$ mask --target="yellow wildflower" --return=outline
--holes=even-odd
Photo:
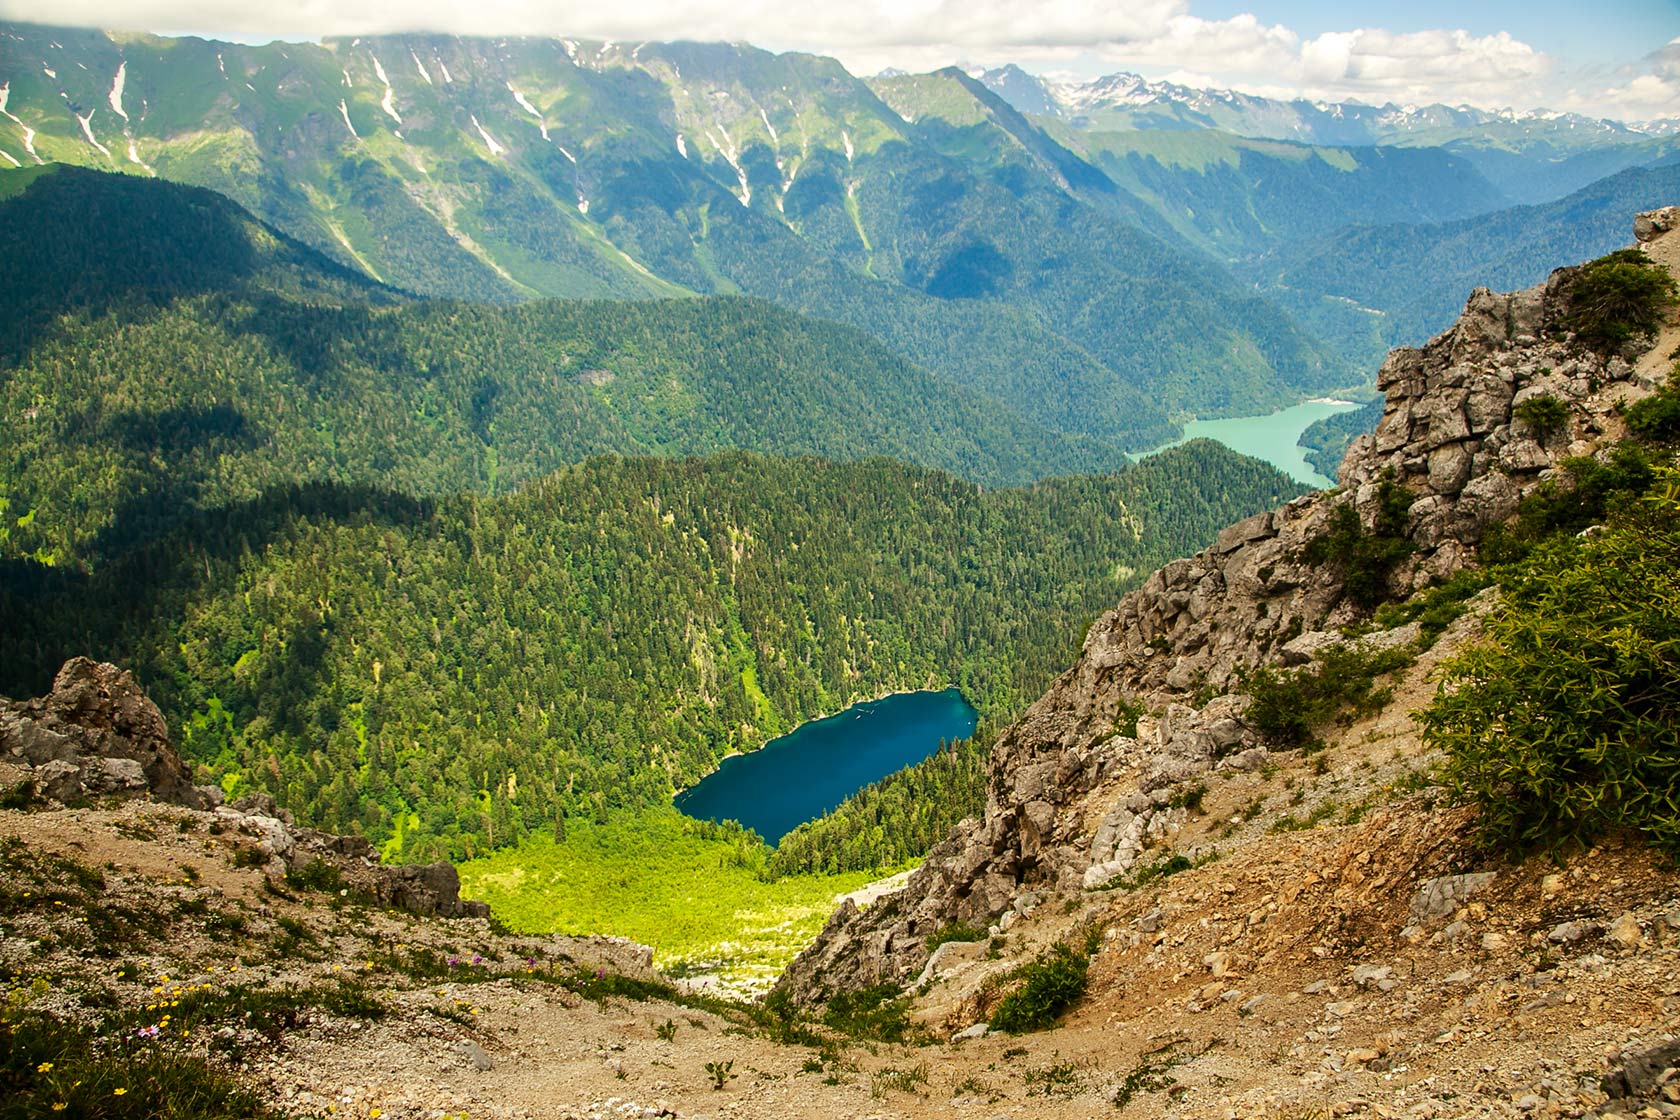
[[[37,1073],[43,1073],[50,1072],[53,1067],[53,1062],[49,1061],[43,1061],[37,1067]]]

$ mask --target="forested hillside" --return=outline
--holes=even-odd
[[[1260,285],[1326,334],[1339,330],[1350,342],[1349,354],[1361,352],[1356,340],[1363,336],[1363,352],[1376,360],[1390,345],[1418,345],[1453,322],[1468,292],[1479,285],[1503,292],[1541,282],[1557,262],[1592,258],[1628,243],[1627,214],[1671,203],[1680,193],[1680,160],[1672,158],[1659,166],[1627,170],[1553,202],[1514,208],[1472,219],[1439,224],[1389,224],[1360,228],[1330,238],[1293,244],[1258,262],[1253,271]]]
[[[12,436],[0,460],[0,693],[37,693],[64,657],[86,652],[134,666],[165,705],[189,755],[230,789],[267,788],[307,820],[362,831],[407,856],[480,853],[573,818],[660,805],[732,750],[752,748],[805,719],[889,690],[955,683],[994,721],[1013,713],[1067,657],[1081,625],[1143,569],[1193,548],[1224,523],[1294,492],[1281,474],[1205,443],[1130,468],[989,491],[980,487],[1124,462],[1115,449],[1039,429],[898,358],[861,333],[739,297],[629,302],[536,300],[511,306],[422,300],[361,279],[206,191],[69,168],[0,174],[0,250],[36,282],[11,282],[23,307],[0,365],[0,411]],[[903,854],[920,831],[908,827],[887,846]]]
[[[68,652],[115,658],[135,667],[181,731],[184,751],[230,789],[269,788],[304,819],[388,841],[407,858],[478,853],[575,814],[598,819],[616,809],[659,804],[733,750],[751,748],[802,720],[890,690],[955,683],[993,720],[1035,696],[1073,653],[1083,624],[1149,568],[1194,548],[1224,524],[1296,492],[1278,472],[1202,441],[1109,477],[1057,479],[1027,489],[987,491],[953,477],[877,459],[851,465],[735,454],[696,460],[593,458],[501,498],[459,496],[430,501],[336,489],[287,489],[189,519],[170,534],[87,573],[12,560],[4,568],[0,693],[31,694]]]
[[[536,301],[512,306],[405,300],[278,236],[218,195],[191,188],[66,168],[50,173],[0,171],[0,253],[13,265],[0,283],[8,308],[0,404],[10,434],[0,460],[0,497],[29,522],[11,529],[9,552],[65,563],[91,562],[167,528],[185,510],[250,500],[269,487],[307,481],[373,485],[415,495],[505,489],[596,453],[695,454],[737,448],[845,459],[879,454],[941,468],[989,485],[1020,483],[1051,474],[1113,469],[1125,461],[1114,447],[1051,432],[902,360],[862,333],[737,297],[635,302]]]

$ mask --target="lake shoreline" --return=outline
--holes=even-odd
[[[857,701],[838,712],[807,721],[751,752],[738,752],[721,762],[709,776],[673,797],[672,806],[686,816],[713,821],[733,820],[758,833],[772,847],[791,829],[825,815],[860,790],[906,767],[920,762],[949,743],[971,739],[978,727],[979,712],[954,685],[941,689],[893,690],[871,700]]]
[[[673,789],[673,799],[695,788],[722,768],[723,763],[732,759],[749,757],[758,753],[779,739],[792,734],[808,724],[835,717],[855,708],[893,698],[913,695],[923,692],[943,692],[957,687],[951,683],[940,687],[897,689],[880,693],[869,699],[860,699],[846,704],[836,711],[806,717],[792,730],[766,740],[758,746],[748,750],[733,750],[720,757],[717,766],[691,785]]]
[[[1185,422],[1183,436],[1159,447],[1133,456],[1133,462],[1200,438],[1212,439],[1237,452],[1265,461],[1300,484],[1318,489],[1331,488],[1336,482],[1316,471],[1307,460],[1299,439],[1315,421],[1362,407],[1355,402],[1337,397],[1316,397],[1266,414],[1208,420],[1193,419]]]

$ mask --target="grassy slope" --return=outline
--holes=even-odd
[[[615,818],[602,826],[584,820],[570,825],[563,843],[542,837],[460,866],[465,894],[489,902],[500,919],[521,932],[599,933],[622,935],[656,947],[658,966],[722,967],[725,976],[742,979],[773,977],[817,932],[835,906],[835,896],[856,889],[882,872],[856,872],[831,876],[791,876],[767,883],[739,860],[743,849],[729,837],[707,837],[696,822],[670,809],[655,809]]]

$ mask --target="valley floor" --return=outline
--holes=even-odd
[[[1680,881],[1643,850],[1611,842],[1560,862],[1497,863],[1474,852],[1464,811],[1434,806],[1411,716],[1449,639],[1395,683],[1395,701],[1314,755],[1280,751],[1258,772],[1219,774],[1173,844],[1181,851],[1205,832],[1222,858],[1136,888],[1048,898],[995,941],[948,946],[911,1004],[926,1044],[891,1045],[812,1027],[799,1046],[763,1014],[664,985],[641,948],[618,939],[508,936],[479,919],[427,919],[366,906],[324,884],[276,891],[240,852],[249,845],[227,816],[147,804],[0,814],[9,898],[0,955],[17,992],[41,976],[34,1007],[107,1023],[174,1015],[148,1046],[210,1056],[287,1115],[377,1117],[1092,1117],[1486,1117],[1680,1114]],[[1053,1030],[952,1042],[952,1034],[986,1018],[988,981],[1093,922],[1101,934],[1086,996]],[[1655,1047],[1630,1102],[1607,1102],[1600,1080]],[[303,993],[305,1010],[291,1017],[240,1013],[261,991]],[[99,873],[103,888],[75,887],[60,858]]]

